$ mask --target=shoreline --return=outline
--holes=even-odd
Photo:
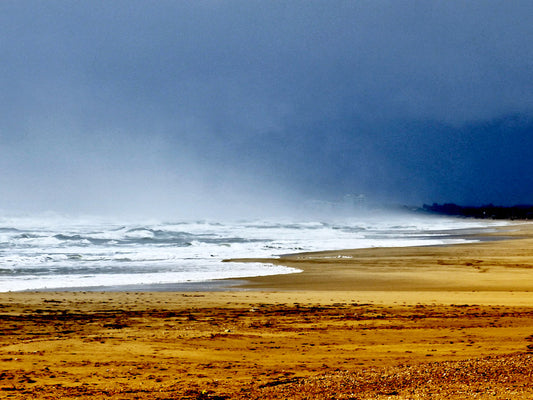
[[[283,257],[275,261],[302,266],[303,273],[253,278],[235,288],[219,291],[115,291],[45,291],[0,293],[0,371],[0,398],[73,399],[241,399],[294,399],[325,398],[396,399],[434,398],[452,400],[506,398],[521,400],[533,398],[533,276],[533,225],[525,223],[507,234],[516,239],[458,245],[409,248],[381,248],[298,254]],[[413,280],[415,272],[428,276],[423,280]],[[367,285],[371,275],[376,281],[373,287]]]
[[[462,303],[510,306],[533,306],[533,223],[514,224],[488,228],[490,232],[468,229],[468,235],[462,230],[457,230],[457,236],[466,239],[476,238],[477,242],[437,245],[398,247],[384,247],[321,251],[289,254],[273,258],[252,258],[223,260],[230,262],[256,262],[294,267],[302,271],[287,274],[221,279],[205,282],[70,288],[17,291],[0,293],[0,300],[12,295],[24,297],[24,295],[51,297],[65,293],[102,295],[146,293],[161,293],[163,297],[176,293],[200,294],[215,304],[228,297],[242,296],[242,303],[248,305],[248,300],[257,302],[265,296],[278,303],[298,303],[301,297],[314,304],[329,304],[359,301],[376,304],[439,304],[448,305]]]
[[[446,292],[481,293],[510,292],[521,293],[525,301],[530,301],[533,305],[533,224],[519,224],[500,228],[491,233],[485,233],[480,236],[488,239],[473,243],[432,246],[377,248],[312,252],[287,255],[276,259],[233,259],[227,261],[240,262],[267,262],[301,269],[301,273],[282,276],[277,275],[247,278],[243,288],[261,290],[280,290],[379,292],[412,292],[416,293],[433,292],[442,292],[444,297]],[[502,236],[507,238],[501,241]]]
[[[302,272],[289,272],[281,274],[264,275],[230,278],[221,278],[208,281],[200,281],[169,283],[161,283],[95,286],[65,287],[58,287],[34,289],[27,289],[0,293],[25,292],[125,292],[178,292],[244,290],[254,289],[259,281],[268,282],[272,279],[273,284],[278,285],[283,278]],[[520,233],[522,228],[528,224],[518,224],[514,221],[509,221],[509,225],[492,226],[473,228],[463,228],[432,232],[432,239],[439,238],[451,242],[439,244],[385,247],[376,247],[384,252],[394,252],[398,249],[424,249],[436,247],[446,247],[485,242],[496,242],[508,240],[515,240],[523,233],[517,234],[517,228]],[[368,250],[373,248],[358,248],[350,249],[325,250],[284,254],[266,258],[260,258],[254,257],[224,259],[220,262],[241,262],[245,263],[256,262],[273,265],[286,266],[293,263],[295,257],[305,257],[323,253],[335,257],[352,257],[351,253]],[[360,290],[372,290],[377,288],[366,289],[360,286],[353,289]],[[257,289],[261,290],[269,285],[265,284]],[[526,237],[533,234],[530,232],[522,234]],[[291,285],[283,283],[283,289]],[[301,271],[300,267],[304,264],[300,264],[297,268]],[[338,290],[333,288],[327,290]]]

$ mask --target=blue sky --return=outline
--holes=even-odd
[[[5,1],[0,2],[0,191],[0,209],[23,211],[114,212],[126,209],[148,213],[155,210],[181,216],[228,210],[282,208],[309,199],[335,200],[348,193],[363,194],[380,202],[418,205],[435,202],[454,202],[467,205],[533,203],[533,4],[528,1],[443,2],[405,1],[114,1]]]

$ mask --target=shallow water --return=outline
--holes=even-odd
[[[219,221],[117,221],[94,217],[68,217],[57,215],[5,217],[0,218],[0,291],[39,290],[58,288],[110,288],[151,286],[208,282],[215,287],[212,280],[299,272],[291,268],[258,263],[221,263],[223,259],[245,257],[273,257],[294,252],[389,246],[435,245],[471,241],[464,234],[480,232],[506,223],[412,214],[395,214],[369,213],[361,216],[335,220],[331,219],[303,220],[278,219],[223,222]]]

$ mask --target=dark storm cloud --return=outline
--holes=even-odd
[[[481,3],[437,2],[266,2],[234,1],[176,2],[156,1],[73,2],[63,1],[4,1],[0,3],[0,74],[2,118],[0,124],[1,208],[52,208],[98,211],[116,208],[186,210],[211,208],[224,201],[242,206],[261,196],[280,199],[301,196],[333,199],[346,193],[360,193],[401,202],[519,203],[533,201],[532,155],[533,69],[532,23],[533,7],[529,2],[490,1]]]

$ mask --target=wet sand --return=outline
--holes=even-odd
[[[533,395],[533,225],[523,225],[504,233],[518,239],[444,247],[357,250],[293,255],[274,261],[303,269],[303,273],[251,279],[241,290],[214,292],[49,292],[0,294],[0,398],[29,399],[109,398],[114,399],[227,399],[239,398],[340,399],[466,399],[532,399]]]
[[[528,292],[533,291],[533,281],[531,274],[533,270],[533,224],[503,226],[492,234],[483,237],[484,241],[450,246],[436,246],[362,249],[305,253],[290,255],[273,260],[265,259],[239,259],[243,261],[260,262],[269,262],[301,269],[302,273],[290,275],[288,280],[286,276],[260,277],[251,278],[245,287],[257,289],[340,291],[354,291],[358,292],[377,291],[414,292],[418,296],[420,292],[432,291],[441,293],[446,297],[449,291],[466,292],[525,292],[524,299],[530,305],[531,298]],[[503,235],[514,240],[495,241],[485,240],[492,236],[497,237]],[[478,296],[479,301],[490,301],[490,293],[485,300],[484,295]]]

